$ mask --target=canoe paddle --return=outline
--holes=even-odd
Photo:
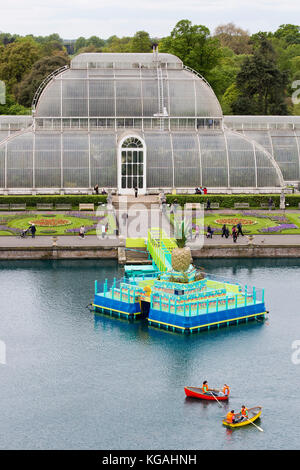
[[[246,417],[246,418],[249,422],[250,423],[258,429],[259,431],[264,432],[264,430],[260,427],[255,424],[256,423],[251,422],[249,418]]]
[[[219,401],[211,391],[210,393],[218,403],[219,407],[223,408],[222,407],[222,406]]]

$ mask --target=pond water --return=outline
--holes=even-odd
[[[1,389],[0,412],[1,422],[0,449],[286,449],[299,448],[300,420],[300,395],[298,391],[300,366],[292,362],[292,343],[300,338],[300,260],[260,260],[240,259],[236,260],[197,260],[207,271],[266,289],[266,306],[270,313],[269,320],[263,324],[254,323],[226,328],[189,336],[166,332],[149,327],[144,320],[133,323],[100,315],[95,316],[85,307],[92,301],[95,278],[99,281],[121,275],[122,271],[114,261],[71,260],[67,261],[13,261],[0,263],[0,345],[6,344],[6,365],[0,364],[0,385]],[[231,385],[232,393],[229,404],[219,408],[217,403],[185,399],[184,385],[200,385],[205,378],[211,386],[220,386],[225,382]],[[221,419],[230,409],[239,410],[242,403],[249,407],[259,405],[264,408],[259,425],[264,429],[263,434],[251,425],[241,429],[229,430],[222,426]]]

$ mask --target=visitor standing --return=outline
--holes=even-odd
[[[102,224],[101,231],[102,238],[104,239],[106,231],[106,227],[105,224]]]
[[[35,238],[36,228],[34,223],[32,223],[30,228],[32,236],[32,238]]]
[[[97,196],[99,193],[99,187],[97,183],[94,187],[94,189]]]
[[[137,198],[138,194],[138,188],[137,185],[134,189],[135,194],[135,198]]]
[[[209,210],[210,210],[211,204],[210,200],[208,198],[207,200],[207,205],[206,209]]]
[[[272,210],[273,205],[273,201],[271,197],[270,197],[268,201],[269,210]]]
[[[85,236],[85,227],[82,225],[79,230],[79,236],[83,239]]]
[[[203,190],[204,195],[208,194],[207,193],[207,189],[205,186]]]

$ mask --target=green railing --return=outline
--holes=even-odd
[[[164,272],[168,270],[172,269],[171,261],[172,253],[173,249],[177,247],[176,239],[172,238],[168,238],[166,234],[163,229],[157,228],[152,228],[148,231],[147,248],[151,256],[159,271]]]

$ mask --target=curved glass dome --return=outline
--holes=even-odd
[[[225,116],[224,120],[227,127],[236,130],[253,139],[264,147],[267,151],[271,153],[281,170],[285,181],[295,182],[300,180],[300,116]]]
[[[272,156],[256,143],[232,131],[221,132],[144,132],[127,133],[124,141],[124,133],[110,132],[85,132],[67,131],[63,132],[27,131],[22,134],[8,139],[0,145],[0,186],[11,188],[84,188],[93,187],[96,183],[104,187],[117,187],[119,170],[117,151],[120,141],[124,144],[122,148],[134,148],[133,142],[138,142],[139,137],[145,143],[146,159],[146,188],[193,188],[201,184],[212,188],[275,188],[283,185],[282,175]],[[140,146],[136,145],[137,153]],[[134,165],[133,159],[129,165]]]
[[[36,106],[35,117],[152,117],[162,113],[170,117],[221,117],[222,113],[220,105],[213,91],[209,85],[203,78],[192,71],[186,69],[178,58],[170,54],[121,54],[99,53],[85,53],[77,56],[72,60],[71,68],[53,77],[43,90]]]

